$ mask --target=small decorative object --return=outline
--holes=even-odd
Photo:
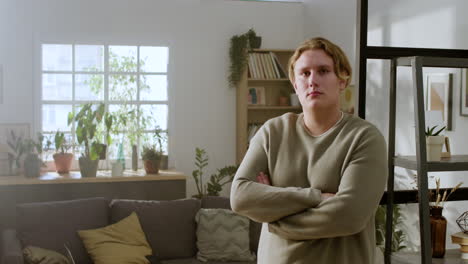
[[[289,103],[289,99],[288,97],[289,93],[284,90],[280,90],[280,95],[278,99],[278,105],[281,106],[287,106],[291,105]]]
[[[137,147],[136,145],[132,145],[132,169],[133,171],[137,171],[138,169],[138,152]]]
[[[123,148],[123,143],[121,143],[123,142],[119,143],[118,147],[117,156],[117,162],[121,164],[122,168],[125,169],[125,158]]]
[[[447,190],[444,191],[443,195],[441,195],[440,190],[440,179],[436,177],[436,188],[435,195],[431,190],[430,195],[430,201],[434,203],[430,208],[430,215],[431,237],[432,253],[432,257],[437,258],[442,258],[445,254],[445,245],[446,237],[447,221],[442,214],[443,208],[443,204],[447,201],[451,194],[455,192],[463,183],[461,182],[454,187],[447,195]]]
[[[433,126],[432,128],[427,128],[425,132],[426,138],[427,161],[440,161],[441,159],[442,147],[445,142],[445,136],[441,135],[439,135],[445,128],[445,126],[435,132],[433,131],[435,130],[437,126]]]
[[[122,164],[119,162],[113,162],[112,165],[111,176],[114,177],[123,176],[123,169],[124,171]]]
[[[70,146],[65,138],[65,136],[63,132],[57,131],[54,138],[55,144],[55,148],[56,152],[53,156],[54,161],[56,168],[57,173],[61,174],[62,173],[69,173],[69,172],[73,158],[73,154],[67,152],[70,148]]]
[[[196,154],[195,159],[195,166],[198,168],[191,173],[195,181],[198,193],[198,194],[191,196],[200,199],[205,196],[219,196],[219,193],[222,191],[222,187],[226,184],[232,181],[237,171],[238,167],[234,166],[227,166],[218,170],[218,173],[210,176],[210,180],[206,185],[203,183],[204,177],[204,169],[208,164],[208,158],[205,150],[197,147],[195,151]]]
[[[457,233],[456,233],[451,236],[452,240],[452,243],[457,244],[459,244],[461,248],[460,247],[461,253],[461,258],[465,260],[468,260],[468,234],[463,232],[459,232]]]
[[[300,102],[297,94],[295,93],[291,93],[290,96],[290,100],[291,106],[298,107],[300,106]]]
[[[445,254],[445,248],[447,221],[442,214],[443,207],[434,207],[436,206],[430,208],[430,217],[431,235],[432,257],[437,258],[443,258]]]
[[[468,210],[458,217],[456,221],[462,232],[468,234]]]

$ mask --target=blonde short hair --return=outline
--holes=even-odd
[[[325,38],[317,37],[305,41],[297,48],[292,56],[289,60],[288,67],[288,72],[290,81],[294,84],[295,80],[294,71],[294,67],[296,62],[302,54],[304,52],[308,50],[319,49],[323,50],[325,53],[331,57],[334,63],[334,69],[335,73],[340,80],[344,80],[346,83],[346,87],[350,84],[352,76],[352,69],[350,65],[349,61],[346,55],[341,48]]]

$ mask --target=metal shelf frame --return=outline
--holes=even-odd
[[[468,50],[452,49],[439,49],[368,46],[367,38],[368,28],[368,0],[357,0],[357,20],[356,57],[358,61],[356,72],[359,74],[356,83],[358,90],[358,116],[365,119],[366,101],[367,59],[374,59],[391,60],[390,77],[388,155],[388,174],[387,191],[383,198],[387,201],[386,239],[385,250],[385,264],[391,264],[391,252],[393,207],[394,203],[414,202],[413,196],[417,193],[419,207],[421,250],[421,264],[432,264],[431,252],[428,191],[428,171],[453,171],[468,170],[468,156],[456,156],[449,160],[438,162],[427,162],[426,155],[425,132],[425,114],[424,107],[422,67],[431,67],[468,68]],[[395,157],[395,126],[396,118],[397,66],[412,66],[413,76],[414,103],[416,130],[416,157]],[[417,180],[418,190],[405,193],[401,192],[394,192],[394,166],[399,166],[417,171],[418,178]],[[458,200],[464,200],[466,196],[460,196]],[[463,194],[468,193],[464,189]]]

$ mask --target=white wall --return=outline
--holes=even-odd
[[[0,64],[4,64],[5,94],[5,103],[0,106],[0,123],[15,122],[25,122],[37,127],[40,114],[34,106],[34,90],[38,90],[37,75],[40,69],[35,58],[41,41],[54,42],[106,43],[117,44],[168,45],[170,49],[169,95],[170,99],[170,155],[175,168],[189,176],[187,192],[189,196],[196,192],[191,175],[196,146],[205,148],[210,158],[209,166],[206,171],[209,176],[217,168],[235,164],[235,90],[228,88],[227,81],[229,38],[236,34],[242,34],[252,27],[263,37],[262,48],[294,48],[303,38],[303,18],[302,3],[274,3],[219,0],[137,0],[104,0],[100,1],[86,0],[74,1],[52,0],[1,0],[0,31],[1,35],[0,52]]]
[[[325,1],[321,0],[304,0],[304,17],[304,34],[305,38],[310,38],[318,36],[324,37],[340,46],[347,55],[354,70],[355,60],[355,41],[356,29],[355,25],[356,17],[356,0],[329,0]],[[352,84],[353,83],[357,75],[353,74]]]
[[[439,1],[416,0],[412,1],[369,1],[369,30],[368,37],[369,45],[433,48],[449,48],[468,49],[468,37],[465,33],[468,29],[468,20],[463,11],[468,9],[468,2],[461,0]],[[403,155],[414,155],[415,151],[413,89],[411,84],[412,78],[410,68],[399,68],[398,75],[396,153]],[[389,63],[375,60],[368,60],[367,101],[366,118],[374,123],[386,134],[388,129],[389,67]],[[468,131],[468,117],[460,116],[460,97],[461,75],[459,69],[446,69],[426,68],[423,72],[454,73],[453,107],[452,111],[453,130],[444,134],[450,137],[453,154],[468,154],[468,141],[466,141],[466,131]],[[404,207],[405,217],[404,228],[410,239],[409,249],[416,249],[419,245],[419,227],[416,205],[409,205]],[[448,220],[447,241],[447,248],[459,247],[450,243],[450,234],[460,231],[456,225],[455,220],[461,213],[467,210],[466,201],[449,203],[445,206],[444,213]],[[468,185],[468,172],[451,172],[449,173],[429,173],[430,187],[434,188],[434,177],[440,177],[443,187],[450,188],[461,181],[465,182],[464,187]],[[398,169],[397,176],[396,188],[414,188],[413,176],[416,172]]]

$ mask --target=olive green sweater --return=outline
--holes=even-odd
[[[345,113],[342,119],[325,133],[317,137],[311,136],[304,124],[303,115],[289,113],[270,120],[264,124],[251,141],[250,146],[235,176],[231,190],[231,205],[234,211],[255,221],[263,223],[258,252],[258,264],[287,264],[300,263],[329,264],[333,263],[348,264],[374,264],[375,238],[374,215],[385,187],[387,176],[387,157],[385,140],[377,128],[368,122]],[[272,186],[256,183],[256,175],[262,171],[269,174]],[[321,192],[337,194],[333,197],[322,201]]]

